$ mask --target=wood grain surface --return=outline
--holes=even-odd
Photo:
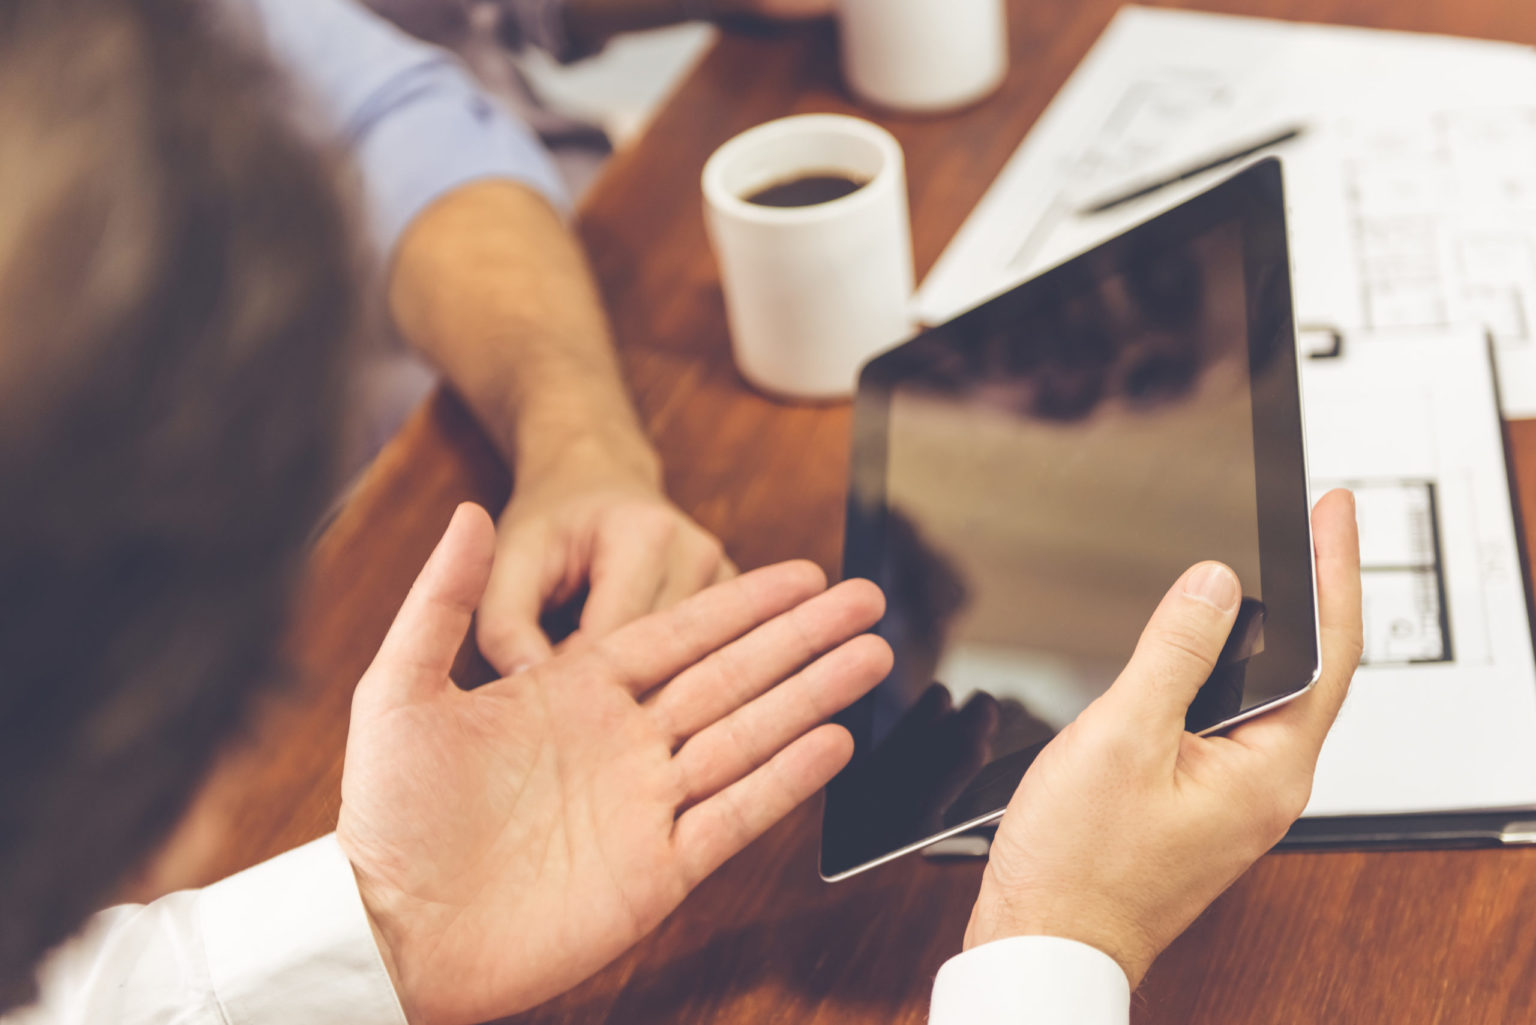
[[[882,121],[907,149],[919,273],[927,268],[1114,12],[1114,0],[1016,0],[1011,4],[1013,71],[1001,93],[969,111],[942,118],[891,118],[854,107],[838,81],[833,33],[825,26],[723,40],[668,105],[640,144],[618,156],[584,209],[582,230],[611,309],[638,405],[666,461],[671,492],[747,567],[804,555],[835,572],[839,553],[850,418],[846,406],[788,406],[753,395],[732,370],[716,269],[706,246],[697,183],[707,154],[733,134],[761,121],[794,112],[849,111]],[[1135,1022],[1210,1025],[1315,1022],[1472,1025],[1536,1021],[1536,850],[1468,852],[1277,854],[1264,859],[1165,953],[1135,997]],[[582,987],[518,1021],[530,1023],[922,1023],[933,973],[958,947],[981,867],[906,859],[833,887],[816,876],[817,808],[808,805],[705,883],[654,936]],[[416,571],[459,501],[504,502],[510,479],[455,399],[441,394],[421,409],[379,459],[318,543],[292,643],[296,679],[268,705],[207,784],[184,827],[135,888],[140,897],[211,881],[327,831],[334,825],[349,696]],[[1232,0],[1196,6],[1236,13],[1482,36],[1536,43],[1536,5],[1529,0]],[[1536,511],[1536,420],[1509,425],[1510,447],[1523,508]],[[460,662],[467,677],[485,677],[486,668],[467,650]]]

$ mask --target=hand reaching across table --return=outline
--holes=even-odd
[[[586,978],[649,932],[708,874],[825,784],[851,756],[852,740],[840,726],[819,724],[884,678],[892,656],[882,640],[862,633],[879,619],[884,601],[873,584],[853,580],[826,591],[822,573],[809,563],[787,563],[747,574],[515,675],[470,692],[459,691],[447,674],[490,572],[494,540],[489,517],[473,506],[461,507],[405,604],[355,696],[337,838],[348,855],[402,1000],[413,1021],[442,1025],[487,1020],[533,1006]]]
[[[583,639],[595,640],[644,615],[669,608],[701,590],[734,577],[737,571],[718,541],[672,503],[653,479],[615,458],[598,462],[566,457],[547,473],[523,475],[497,525],[497,558],[480,607],[476,636],[483,655],[499,672],[510,674],[552,656],[555,645],[569,638],[546,634],[542,618],[583,596],[577,628]]]

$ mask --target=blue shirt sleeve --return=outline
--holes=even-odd
[[[335,131],[360,168],[376,239],[388,254],[411,221],[437,198],[472,181],[495,178],[515,180],[536,189],[564,213],[570,203],[552,162],[533,132],[487,95],[451,53],[413,38],[351,0],[232,0],[253,12],[276,61],[316,104],[328,130]]]

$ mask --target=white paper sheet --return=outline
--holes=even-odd
[[[1367,652],[1347,703],[1323,751],[1308,815],[1370,814],[1536,807],[1536,674],[1488,344],[1476,330],[1435,335],[1356,336],[1343,359],[1307,360],[1303,366],[1310,467],[1315,496],[1335,485],[1355,488],[1361,533]]]
[[[1242,165],[1230,164],[1099,215],[1082,215],[1087,206],[1297,127],[1301,137],[1272,149],[1285,160],[1298,315],[1303,327],[1352,335],[1375,330],[1441,332],[1451,326],[1474,325],[1493,334],[1507,416],[1536,416],[1536,51],[1512,44],[1129,7],[1122,10],[1040,120],[924,283],[918,298],[919,317],[933,324],[1193,196]]]

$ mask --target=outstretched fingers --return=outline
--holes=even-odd
[[[683,781],[686,804],[705,800],[767,763],[794,741],[862,697],[889,674],[894,656],[884,640],[865,634],[843,644],[798,673],[693,736],[678,751],[674,761]]]
[[[640,619],[593,643],[593,651],[619,673],[626,688],[637,697],[659,686],[735,639],[826,589],[825,574],[811,562],[796,560],[759,569],[701,592],[666,611]]]
[[[743,779],[684,812],[675,823],[672,842],[691,888],[826,785],[847,763],[853,753],[853,738],[840,726],[826,724],[799,738]]]
[[[884,611],[884,598],[878,587],[866,580],[849,580],[788,610],[687,669],[647,699],[647,709],[660,729],[677,745],[753,701],[824,653],[875,625]],[[788,697],[802,701],[805,681]],[[818,681],[826,674],[811,674]]]

